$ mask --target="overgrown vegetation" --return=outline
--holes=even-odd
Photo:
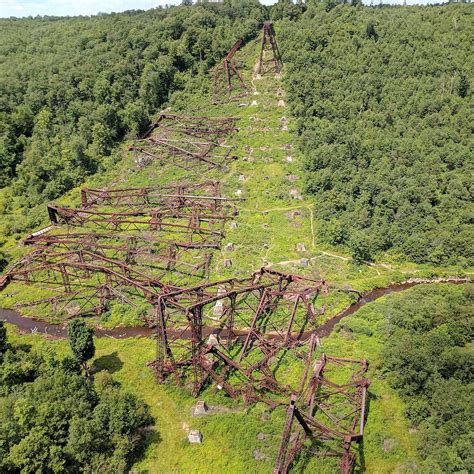
[[[280,45],[286,66],[285,81],[292,113],[298,118],[297,131],[305,161],[307,191],[316,197],[315,215],[321,220],[320,238],[333,245],[342,245],[349,249],[357,261],[370,260],[384,252],[416,262],[472,264],[473,246],[470,209],[472,160],[471,138],[473,97],[471,79],[473,60],[471,40],[473,32],[472,9],[470,5],[404,8],[400,7],[372,8],[328,3],[310,3],[299,21],[282,23]]]
[[[473,323],[474,289],[472,285],[439,285],[418,287],[399,295],[395,295],[365,307],[350,319],[343,320],[338,326],[341,336],[361,339],[363,344],[370,349],[373,340],[380,344],[374,361],[378,366],[379,372],[401,396],[405,403],[405,412],[413,428],[418,431],[418,454],[423,461],[421,472],[470,472],[474,468],[472,453],[472,423],[474,412],[472,401],[474,358],[472,347],[474,334]]]
[[[30,472],[97,472],[112,473],[125,472],[141,439],[140,429],[150,424],[151,420],[148,406],[138,399],[136,395],[124,392],[107,374],[98,374],[94,385],[81,374],[79,360],[70,356],[60,359],[50,351],[40,353],[23,344],[3,344],[3,322],[0,322],[0,334],[2,341],[0,345],[0,469],[1,473]]]
[[[251,71],[258,53],[250,40],[237,57],[245,79],[257,93],[237,103],[211,105],[208,70],[238,37],[252,38],[267,11],[253,0],[230,0],[221,5],[185,6],[93,18],[1,20],[3,64],[0,84],[8,92],[2,98],[3,146],[0,199],[0,247],[9,238],[7,254],[21,253],[15,242],[26,229],[47,222],[45,208],[31,208],[87,180],[92,186],[148,185],[154,182],[203,179],[203,175],[174,170],[156,163],[142,170],[119,146],[120,140],[143,130],[156,111],[165,106],[194,115],[238,115],[240,132],[230,140],[239,159],[224,173],[205,175],[222,181],[225,196],[243,195],[236,229],[226,228],[226,238],[236,249],[224,251],[213,260],[212,278],[246,276],[266,262],[282,270],[300,272],[330,281],[336,288],[351,285],[361,291],[416,276],[452,275],[451,268],[394,263],[396,259],[447,265],[469,263],[468,205],[469,191],[468,107],[472,101],[468,36],[469,4],[430,8],[366,8],[329,2],[304,6],[281,0],[271,11],[286,64],[286,80],[296,124],[279,104],[281,80],[273,77],[252,80]],[[285,410],[267,413],[260,404],[245,411],[212,385],[204,391],[205,401],[224,410],[211,416],[191,418],[191,408],[196,402],[183,387],[157,384],[146,364],[156,354],[154,341],[143,339],[98,339],[95,357],[88,329],[79,323],[75,359],[65,341],[47,341],[36,335],[17,336],[8,348],[0,324],[0,472],[38,469],[105,472],[121,472],[131,467],[153,471],[269,472],[276,454]],[[324,340],[322,350],[332,355],[370,359],[372,384],[367,428],[359,462],[369,472],[407,472],[421,464],[424,472],[453,472],[474,469],[468,451],[469,390],[472,335],[467,324],[469,298],[463,287],[418,288],[374,303],[341,323],[339,332]],[[116,302],[98,323],[107,325],[138,324],[138,310]],[[152,430],[142,458],[134,463],[140,435],[149,420],[148,409],[138,399],[123,392],[114,380],[146,400],[161,434]],[[2,307],[36,298],[36,288],[15,283],[0,297]],[[324,298],[320,322],[352,302],[351,295],[335,292]],[[201,429],[205,439],[201,446],[186,443],[188,428]],[[299,134],[306,165],[303,180],[298,150],[292,148],[294,128]],[[86,368],[90,359],[98,372],[92,385],[81,375],[79,361]],[[293,199],[290,191],[302,192],[302,180],[318,201],[313,220],[314,202],[303,195]],[[314,457],[305,469],[322,473],[327,465]],[[381,254],[391,259],[390,265],[362,265]],[[326,243],[351,252],[353,258],[329,252]],[[294,379],[293,367],[283,362],[279,370]],[[232,268],[223,268],[224,257],[232,259]],[[65,195],[61,201],[75,204],[74,197]],[[265,456],[259,461],[254,458],[256,448]],[[302,253],[295,248],[302,242],[307,248]],[[6,263],[0,251],[0,267]]]

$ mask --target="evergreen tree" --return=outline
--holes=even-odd
[[[458,89],[458,93],[461,98],[465,98],[468,94],[469,90],[469,81],[466,75],[465,74],[461,74]]]
[[[95,349],[93,337],[93,329],[87,327],[84,321],[79,319],[74,319],[68,326],[68,335],[72,351],[75,357],[82,366],[87,376],[89,376],[89,371],[87,361],[93,357],[95,353]]]
[[[376,42],[378,39],[378,34],[375,28],[375,25],[373,21],[369,21],[366,28],[366,34],[367,38],[372,39],[374,39]]]

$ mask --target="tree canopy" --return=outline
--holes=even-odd
[[[93,329],[86,326],[86,323],[80,319],[73,319],[68,326],[68,335],[71,348],[74,355],[78,362],[86,368],[87,366],[87,361],[93,357],[95,353],[95,349],[93,337]]]
[[[188,78],[206,71],[223,57],[232,44],[239,38],[246,40],[254,36],[265,16],[265,9],[255,0],[227,0],[221,7],[209,4],[154,9],[146,12],[136,11],[92,17],[7,19],[0,19],[0,54],[2,61],[0,72],[0,87],[2,94],[0,101],[0,187],[11,184],[14,194],[19,195],[24,206],[32,206],[57,197],[84,181],[85,177],[101,168],[104,158],[110,155],[123,137],[143,132],[154,114],[163,106],[172,92],[181,89]]]
[[[140,442],[140,429],[150,424],[151,420],[148,407],[134,395],[122,391],[108,374],[97,374],[95,385],[88,382],[80,373],[77,361],[71,358],[60,360],[53,354],[39,355],[24,346],[12,345],[0,359],[0,469],[1,473],[34,472],[94,472],[113,473],[126,472],[130,461]]]
[[[283,23],[279,38],[286,69],[285,79],[291,108],[296,117],[301,149],[305,157],[306,189],[316,197],[316,214],[321,221],[319,236],[331,245],[344,245],[359,255],[362,243],[366,246],[364,258],[369,259],[383,252],[416,262],[473,264],[472,216],[472,132],[473,10],[470,5],[451,5],[431,7],[391,7],[377,8],[312,2],[298,21]]]
[[[463,285],[423,285],[399,294],[395,294],[364,307],[351,318],[342,319],[337,329],[361,336],[377,338],[380,342],[381,353],[378,360],[373,360],[379,371],[379,377],[388,380],[405,402],[405,410],[411,426],[418,432],[417,448],[422,461],[418,468],[420,472],[440,473],[471,472],[474,467],[472,452],[474,405],[472,401],[474,362],[474,354],[472,350],[474,289],[471,283]],[[365,344],[370,345],[370,339],[365,339]]]

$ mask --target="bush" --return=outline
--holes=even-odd
[[[18,347],[13,347],[6,352],[0,364],[0,472],[108,472],[112,473],[125,472],[140,439],[140,429],[152,422],[148,406],[133,395],[123,392],[116,383],[101,383],[100,391],[80,374],[78,365],[74,358],[67,358],[62,362],[50,355],[46,360]]]
[[[366,322],[360,319],[351,318],[347,318],[338,323],[337,328],[337,332],[343,331],[347,331],[352,333],[365,335],[370,337],[373,333],[372,331]]]

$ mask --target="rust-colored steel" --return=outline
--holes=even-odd
[[[217,142],[229,135],[238,131],[235,125],[238,119],[235,117],[221,117],[193,116],[170,114],[163,113],[159,115],[150,128],[140,138],[148,138],[157,128],[165,134],[169,134],[173,132],[177,132],[196,137],[203,138],[208,138],[210,141]]]
[[[89,208],[85,209],[69,208],[50,204],[47,208],[52,225],[66,225],[80,227],[92,226],[105,231],[163,231],[188,234],[192,236],[198,234],[215,236],[221,238],[225,221],[231,217],[225,214],[198,211],[182,212],[176,209],[148,208],[138,208],[133,210],[119,211],[105,211]]]
[[[231,279],[197,286],[161,295],[156,308],[157,350],[156,360],[151,363],[160,382],[173,373],[180,379],[187,373],[192,372],[192,393],[196,396],[209,376],[232,397],[242,396],[246,401],[260,400],[273,405],[272,399],[264,394],[270,392],[290,394],[292,389],[276,379],[269,366],[281,350],[298,347],[304,343],[303,338],[306,329],[316,324],[316,313],[313,302],[320,292],[326,289],[325,282],[263,268],[246,279]],[[241,382],[231,382],[228,377],[237,372]],[[244,337],[238,328],[246,328]],[[215,331],[209,332],[209,327],[214,327]]]
[[[153,306],[157,296],[162,292],[176,290],[177,287],[163,283],[160,279],[151,277],[120,261],[83,250],[71,251],[58,251],[54,249],[36,249],[16,263],[0,280],[0,289],[4,288],[7,284],[13,281],[19,281],[29,285],[34,284],[39,287],[55,292],[59,290],[62,294],[32,302],[27,303],[26,306],[49,303],[53,305],[58,312],[67,311],[71,317],[88,314],[99,314],[106,309],[109,301],[116,300],[129,304],[136,307],[134,300],[144,301]]]
[[[161,162],[169,162],[188,171],[201,165],[205,171],[216,168],[226,169],[229,161],[236,159],[231,154],[233,148],[223,143],[227,135],[237,131],[234,118],[194,117],[166,114],[161,114],[148,131],[139,139],[135,141],[129,150],[140,154],[150,160],[157,160]]]
[[[301,384],[301,391],[297,394],[293,394],[288,405],[286,420],[282,434],[279,452],[274,469],[274,474],[286,474],[300,451],[307,449],[306,440],[310,439],[320,449],[316,454],[320,456],[340,456],[340,466],[342,474],[349,474],[352,470],[357,457],[352,448],[353,442],[360,442],[363,436],[365,416],[367,389],[370,383],[365,377],[368,366],[367,360],[357,360],[331,357],[324,354],[314,364],[311,376],[306,371]],[[350,370],[351,374],[344,383],[335,383],[331,377],[331,371],[342,367],[344,371]]]
[[[82,232],[84,233],[48,234],[43,234],[36,236],[29,236],[24,241],[25,245],[33,246],[37,248],[46,249],[54,248],[58,251],[75,251],[84,250],[104,257],[108,257],[122,261],[129,265],[146,269],[172,271],[183,275],[208,277],[209,267],[212,251],[219,248],[218,242],[214,241],[193,243],[161,240],[156,239],[152,232],[148,235],[142,232],[134,234],[128,233],[112,233]]]
[[[213,88],[214,104],[222,101],[224,97],[228,100],[233,100],[244,96],[248,94],[248,88],[233,59],[234,56],[244,41],[240,39],[231,48],[222,62],[214,69]]]
[[[210,209],[214,211],[228,210],[233,203],[241,199],[230,199],[221,196],[219,181],[207,181],[199,184],[180,183],[157,187],[98,189],[83,188],[81,192],[82,208],[88,208],[92,206],[102,205],[131,208],[138,207],[157,207],[169,209],[187,210],[191,209]]]
[[[116,189],[83,189],[81,193],[82,208],[69,208],[51,204],[47,207],[52,225],[26,236],[23,244],[34,247],[33,251],[9,268],[0,281],[0,290],[13,281],[21,281],[27,284],[34,284],[49,292],[62,290],[63,294],[28,302],[28,306],[51,303],[56,311],[63,312],[67,310],[72,315],[99,313],[107,309],[108,301],[117,300],[138,307],[143,301],[153,306],[148,294],[140,290],[141,285],[159,287],[165,291],[185,281],[189,284],[208,277],[213,250],[219,249],[225,221],[237,214],[232,201],[221,196],[219,183],[214,181],[193,184],[181,183],[157,187]]]
[[[258,74],[263,75],[270,73],[279,73],[281,70],[283,65],[278,47],[272,22],[266,21],[263,26],[263,30],[260,55],[259,57]]]

